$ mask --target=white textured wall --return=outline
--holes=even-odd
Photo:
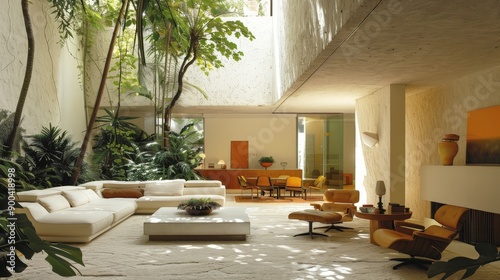
[[[60,119],[60,108],[57,101],[56,82],[58,70],[58,58],[60,51],[58,44],[59,37],[56,27],[51,20],[46,20],[49,14],[47,1],[33,1],[29,8],[35,40],[35,60],[31,82],[23,112],[23,119],[21,125],[25,130],[27,134],[39,133],[42,126],[48,126],[50,122],[57,126]],[[4,47],[0,54],[0,90],[2,94],[0,101],[0,108],[14,112],[18,101],[25,73],[27,57],[27,40],[21,7],[21,0],[3,0],[0,12],[1,23],[0,28],[0,45]]]
[[[35,39],[35,59],[33,72],[26,102],[24,106],[21,126],[26,130],[26,135],[39,133],[43,126],[48,127],[49,123],[68,131],[75,142],[81,140],[81,133],[85,128],[83,116],[83,101],[78,77],[77,62],[74,58],[79,56],[76,47],[71,43],[71,47],[61,47],[59,34],[47,1],[31,1],[29,8]],[[4,0],[0,14],[3,24],[0,25],[0,43],[3,47],[0,57],[0,91],[3,95],[0,99],[0,108],[14,112],[17,104],[25,73],[27,54],[27,42],[20,0]],[[75,51],[69,55],[68,50]]]
[[[273,17],[275,20],[275,41],[278,55],[276,58],[279,97],[288,89],[300,77],[343,26],[349,19],[351,15],[359,6],[364,1],[360,0],[283,0],[281,1],[273,1]]]

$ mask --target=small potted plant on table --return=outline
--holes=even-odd
[[[258,160],[260,164],[260,165],[266,169],[266,171],[268,167],[272,166],[272,165],[274,162],[274,160],[272,156],[263,156]]]
[[[214,201],[210,198],[192,198],[188,200],[188,201],[180,203],[177,208],[180,210],[185,210],[188,214],[193,215],[206,215],[211,214],[212,210],[216,210],[220,208],[221,206],[220,204]]]

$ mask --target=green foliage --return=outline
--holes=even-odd
[[[194,168],[200,165],[202,159],[199,155],[202,149],[203,141],[202,132],[195,130],[195,123],[190,123],[182,127],[179,133],[173,132],[169,133],[169,141],[172,143],[168,149],[164,148],[159,142],[150,142],[140,147],[140,153],[136,156],[135,161],[127,164],[127,180],[148,180],[171,179],[180,179],[193,180],[200,179],[200,176],[195,172]]]
[[[180,203],[178,206],[179,211],[180,210],[188,210],[186,209],[199,210],[210,209],[214,210],[218,209],[222,206],[218,203],[214,201],[210,198],[192,198],[188,200],[188,201]]]
[[[10,133],[14,127],[14,122],[15,114],[6,110],[4,110],[0,109],[0,131],[3,133],[0,133],[0,147],[6,145],[7,140]],[[22,134],[25,130],[22,127],[18,128],[16,139],[19,140],[14,143],[13,151],[19,152],[20,150],[20,143],[22,140]]]
[[[30,172],[25,171],[22,166],[10,160],[0,157],[0,187],[8,188],[9,184],[8,178],[10,173],[14,170],[16,176],[15,185],[16,191],[30,190],[37,189],[33,185],[28,182],[33,180],[35,176]]]
[[[253,40],[255,37],[241,21],[222,20],[220,17],[226,14],[232,14],[231,8],[226,1],[216,0],[192,0],[190,1],[164,1],[164,6],[158,7],[154,1],[149,2],[150,7],[146,10],[150,24],[155,27],[153,34],[150,38],[150,43],[159,50],[165,50],[165,40],[170,39],[169,54],[178,57],[183,57],[187,56],[186,60],[190,60],[193,58],[207,75],[210,69],[223,67],[223,63],[220,59],[221,55],[226,58],[239,61],[244,54],[237,50],[237,46],[231,39],[239,39],[243,37]],[[173,27],[172,33],[169,33],[167,28]],[[172,38],[167,38],[166,35],[171,34]],[[166,25],[165,22],[171,23]]]
[[[31,223],[25,214],[13,214],[9,211],[3,211],[0,217],[0,277],[11,277],[13,271],[20,273],[28,266],[18,256],[23,256],[27,259],[31,259],[37,253],[44,253],[47,255],[46,260],[52,267],[52,271],[57,274],[63,276],[75,276],[77,272],[81,274],[75,266],[71,262],[77,263],[84,266],[81,249],[64,244],[47,242],[40,239]],[[3,206],[7,204],[7,193],[6,189],[2,187],[1,202]]]
[[[25,170],[33,173],[34,177],[29,180],[30,183],[40,188],[47,188],[64,185],[69,185],[71,181],[71,176],[79,151],[76,147],[76,143],[72,142],[66,131],[62,131],[60,128],[54,127],[50,124],[49,127],[43,127],[40,134],[27,137],[30,143],[24,142],[23,145],[25,156],[18,159],[18,161]]]
[[[194,130],[194,123],[190,123],[182,128],[182,130],[178,133],[172,131],[169,134],[169,139],[170,147],[167,149],[161,149],[153,156],[153,161],[162,171],[162,178],[167,179],[180,179],[193,180],[200,179],[200,177],[194,170],[195,167],[199,166],[202,160],[199,156],[202,149],[200,144],[203,140],[198,131]]]
[[[21,255],[26,259],[31,259],[37,253],[43,253],[47,255],[46,260],[52,267],[52,271],[62,276],[74,276],[78,270],[71,262],[84,265],[81,250],[64,244],[52,243],[47,242],[40,239],[27,216],[19,211],[22,207],[15,200],[15,192],[34,188],[25,182],[33,177],[31,173],[24,171],[22,167],[14,162],[0,157],[0,206],[2,210],[0,214],[0,277],[8,277],[12,276],[12,272],[20,273],[25,270],[27,266],[20,258]]]
[[[72,32],[73,22],[76,14],[79,7],[80,0],[47,0],[52,6],[52,12],[55,16],[55,18],[59,23],[59,30],[61,37],[61,39],[65,40],[71,37],[73,37]]]
[[[260,162],[258,163],[274,163],[274,160],[272,156],[265,156],[261,157],[258,161]]]
[[[475,250],[479,253],[479,257],[477,259],[473,259],[465,257],[456,257],[451,259],[446,262],[440,261],[434,262],[429,268],[427,272],[428,278],[431,278],[440,274],[444,273],[442,278],[443,280],[448,278],[457,272],[464,270],[466,270],[461,279],[465,279],[473,275],[480,267],[492,262],[499,261],[500,259],[500,254],[495,246],[491,244],[483,243],[479,243],[475,245]]]
[[[100,117],[95,121],[101,124],[99,133],[95,136],[94,141],[92,161],[97,165],[100,172],[100,178],[105,179],[126,180],[126,167],[130,162],[134,162],[135,156],[139,151],[138,148],[141,143],[148,140],[147,134],[135,125],[129,121],[135,118],[126,116],[117,116],[107,109],[105,109],[106,115]]]

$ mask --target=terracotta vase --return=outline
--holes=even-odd
[[[438,145],[438,152],[440,156],[442,164],[445,165],[453,165],[453,161],[458,152],[458,144],[455,142],[459,140],[459,136],[455,134],[446,134]]]

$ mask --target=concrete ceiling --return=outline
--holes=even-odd
[[[468,0],[426,0],[404,1],[386,0],[382,1],[366,1],[347,23],[328,46],[301,77],[292,86],[274,106],[264,107],[226,107],[198,108],[198,112],[211,113],[316,113],[354,112],[356,99],[372,93],[391,84],[406,84],[407,94],[417,93],[425,90],[500,64],[500,2],[491,0],[474,1]]]

